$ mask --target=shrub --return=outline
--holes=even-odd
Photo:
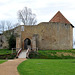
[[[12,34],[9,39],[8,41],[9,47],[9,49],[15,48],[16,46],[16,37]]]

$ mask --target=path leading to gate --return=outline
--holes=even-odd
[[[27,59],[24,58],[20,59],[19,57],[19,59],[9,60],[6,62],[2,64],[0,64],[0,75],[19,75],[18,71],[17,70],[17,66],[22,62]]]

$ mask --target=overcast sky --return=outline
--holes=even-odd
[[[21,10],[25,7],[31,8],[33,13],[35,13],[37,18],[37,23],[43,22],[47,22],[58,12],[56,11],[61,11],[62,14],[75,26],[75,0],[0,0],[0,20],[10,20],[14,22],[17,22],[17,14],[18,10]]]
[[[36,15],[37,19],[38,24],[40,22],[44,22],[44,21],[48,22],[56,13],[57,11],[61,11],[64,16],[74,25],[75,25],[74,18],[75,20],[75,0],[0,0],[0,20],[13,20],[11,21],[17,20],[17,11],[20,10],[21,10],[25,7],[31,8],[33,13],[35,13],[37,16]]]

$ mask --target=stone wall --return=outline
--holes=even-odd
[[[41,23],[37,25],[34,25],[30,26],[32,25],[29,26],[25,25],[19,26],[11,30],[11,32],[13,32],[16,37],[16,48],[20,48],[24,49],[24,41],[27,37],[28,38],[31,40],[31,47],[34,48],[38,48],[40,50],[61,50],[72,49],[73,47],[73,29],[71,25],[70,24],[60,23],[45,22]],[[3,36],[2,41],[3,39],[2,48],[7,47],[8,47],[8,44],[6,40],[8,40],[2,35]]]
[[[19,26],[14,29],[14,33],[16,37],[16,48],[19,48],[17,49],[22,48],[21,43],[21,26]]]
[[[4,49],[8,48],[8,43],[6,38],[3,34],[1,35],[0,36],[0,49],[3,49],[4,47]]]
[[[37,37],[36,38],[36,46],[41,50],[51,50],[49,49],[53,50],[57,50],[56,49],[60,50],[67,49],[72,49],[73,45],[72,42],[73,44],[73,29],[71,25],[67,24],[59,23],[54,23],[44,22],[37,25],[33,26],[28,26],[24,25],[24,31],[21,31],[21,38],[20,36],[21,40],[21,44],[20,48],[21,46],[24,50],[24,41],[27,37],[28,38],[32,41],[30,42],[33,43],[33,36]]]

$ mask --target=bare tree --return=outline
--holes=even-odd
[[[13,26],[11,22],[9,21],[2,20],[1,22],[0,20],[0,32],[2,32],[3,34],[4,31],[12,29]]]
[[[10,21],[6,21],[7,30],[8,30],[12,29],[12,25]]]
[[[2,33],[4,32],[5,28],[5,21],[1,21],[0,23],[0,27],[2,28],[0,28]]]
[[[36,24],[37,20],[36,22],[36,15],[33,13],[32,12],[30,8],[24,7],[24,9],[23,10],[19,10],[18,13],[18,18],[20,22],[21,20],[24,24],[25,25],[32,25]]]

